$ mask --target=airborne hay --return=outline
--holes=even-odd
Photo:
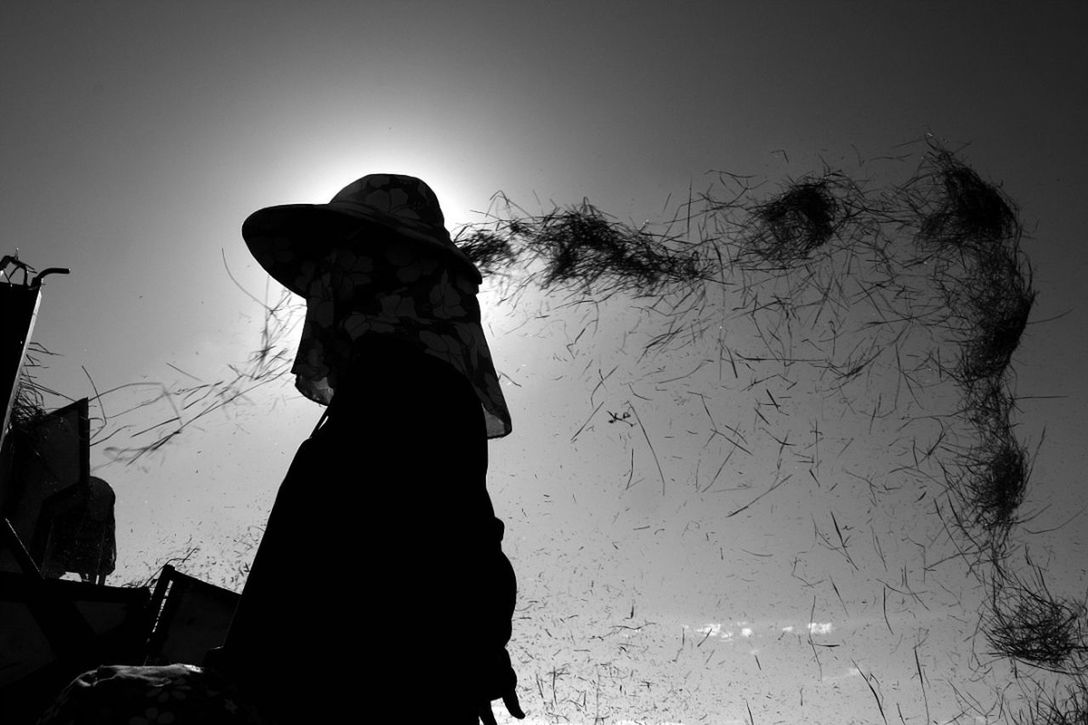
[[[216,412],[225,412],[247,400],[255,390],[278,381],[289,373],[293,360],[292,347],[287,339],[297,321],[298,304],[290,291],[282,290],[279,299],[272,304],[253,298],[263,308],[264,322],[260,335],[260,345],[243,365],[228,365],[229,375],[211,382],[199,379],[172,365],[175,370],[193,379],[195,384],[134,383],[103,392],[94,398],[100,403],[103,397],[130,387],[149,388],[156,391],[152,397],[146,398],[116,416],[92,436],[91,446],[103,444],[122,432],[126,434],[128,445],[106,446],[104,452],[113,461],[131,464],[161,449],[203,418]],[[158,410],[164,418],[133,433],[127,432],[130,427],[121,422],[128,413]]]
[[[970,238],[964,234],[956,238],[954,246],[932,250],[930,259],[937,261],[933,273],[938,286],[943,289],[947,307],[947,318],[960,337],[960,360],[953,374],[962,387],[969,388],[979,381],[1004,375],[1025,330],[1037,294],[1032,284],[1032,269],[1020,249],[1018,232],[1003,240],[979,236]],[[925,226],[929,220],[923,218],[919,235],[923,246],[927,245]]]
[[[1004,573],[993,582],[990,606],[986,616],[985,634],[995,653],[1048,671],[1064,674],[1072,674],[1083,670],[1084,656],[1088,649],[1088,639],[1085,627],[1088,610],[1083,602],[1056,597],[1048,590],[1040,570],[1036,569],[1036,582],[1028,583]]]
[[[1023,230],[1014,204],[996,187],[934,142],[918,174],[899,190],[910,216],[901,221],[916,230],[916,238],[923,255],[918,261],[930,264],[933,281],[942,292],[946,308],[940,320],[958,342],[959,358],[951,374],[963,393],[962,418],[975,429],[976,441],[958,461],[958,472],[948,477],[951,489],[963,504],[965,526],[983,532],[995,555],[1003,557],[1010,530],[1019,522],[1017,515],[1031,473],[1027,450],[1016,441],[1011,422],[1014,399],[1007,386],[1010,363],[1023,335],[1037,294],[1031,284],[1031,267],[1019,246]]]
[[[10,425],[15,430],[26,430],[45,414],[43,396],[24,371],[20,376],[15,395],[11,408],[10,419]]]
[[[45,395],[54,392],[42,387],[35,376],[34,371],[43,367],[40,357],[54,354],[36,342],[31,342],[25,357],[23,367],[20,371],[11,408],[9,423],[13,430],[28,430],[41,418],[46,414],[45,405]]]
[[[962,385],[969,386],[979,380],[1002,376],[1008,368],[1013,354],[1018,347],[1029,318],[1037,294],[1031,285],[1030,270],[1019,258],[1017,250],[1009,250],[1003,253],[994,253],[980,259],[956,296],[962,300],[961,312],[969,326],[969,337],[963,341],[960,360],[956,375]]]
[[[1001,551],[1011,528],[1018,523],[1017,512],[1023,502],[1030,474],[1030,460],[1026,449],[1007,429],[985,436],[959,465],[961,473],[953,482],[953,490],[963,503],[967,520],[988,536],[996,551]]]
[[[554,287],[576,289],[606,296],[615,292],[655,293],[670,283],[692,283],[705,277],[707,266],[694,248],[680,249],[681,243],[676,238],[627,225],[610,218],[586,200],[579,205],[554,210],[538,216],[516,216],[501,218],[484,228],[466,228],[457,240],[459,247],[486,273],[520,264],[543,263],[543,271],[528,274],[527,281],[537,282],[543,289]]]
[[[605,290],[626,291],[641,290],[652,292],[671,281],[693,281],[701,276],[694,256],[677,254],[667,246],[662,238],[643,230],[635,229],[608,219],[600,210],[586,202],[579,207],[556,211],[528,222],[523,220],[522,231],[526,250],[532,257],[543,260],[546,264],[542,285],[545,289],[553,285],[582,285],[587,289],[596,286]]]
[[[820,176],[808,176],[790,184],[778,195],[770,200],[749,207],[750,219],[746,224],[751,230],[742,239],[743,250],[760,261],[787,265],[808,259],[812,253],[829,243],[848,221],[860,211],[861,193],[852,179],[838,172],[828,172]]]
[[[968,389],[980,380],[1003,376],[1024,332],[1036,295],[1031,283],[1031,267],[1020,250],[1022,227],[1015,204],[996,186],[983,180],[977,173],[945,149],[933,142],[919,173],[900,190],[917,230],[916,238],[931,260],[938,260],[933,274],[944,291],[950,319],[957,321],[962,333],[960,362],[955,374],[960,384]]]
[[[457,246],[472,260],[479,270],[482,276],[488,276],[507,268],[516,260],[517,254],[511,246],[509,238],[505,238],[497,233],[480,230],[474,230],[464,237],[456,240]]]
[[[1032,698],[1020,712],[1011,715],[1014,725],[1088,725],[1088,683],[1083,675],[1078,675],[1072,683],[1067,683],[1064,688],[1064,693],[1053,690],[1047,691],[1038,685],[1037,691],[1027,696]]]
[[[929,162],[923,172],[907,185],[918,192],[916,207],[922,212],[922,221],[919,232],[921,240],[935,245],[980,250],[992,245],[1019,238],[1021,227],[1014,204],[999,188],[983,180],[975,171],[955,157],[952,153],[935,145],[928,158]]]
[[[965,405],[962,416],[973,425],[979,437],[985,440],[996,440],[1012,436],[1011,425],[1011,417],[1014,407],[1015,399],[1005,386],[1001,378],[995,376],[976,381],[971,385],[964,388],[965,396]]]

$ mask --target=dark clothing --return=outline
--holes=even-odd
[[[451,712],[473,713],[475,706],[512,690],[516,679],[504,648],[510,637],[516,585],[512,567],[501,550],[502,523],[496,519],[486,488],[487,438],[480,401],[469,382],[450,365],[394,342],[365,336],[358,344],[349,376],[342,377],[324,423],[299,449],[279,491],[223,650],[224,663],[246,692],[283,723],[388,721],[461,722]]]

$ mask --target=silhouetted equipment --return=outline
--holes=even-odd
[[[0,283],[0,392],[4,397],[4,419],[0,434],[0,514],[11,524],[0,527],[0,536],[8,546],[0,547],[0,570],[19,571],[56,579],[71,571],[85,579],[102,583],[113,570],[116,557],[113,514],[114,493],[106,482],[89,476],[89,442],[88,401],[84,399],[46,415],[37,404],[22,401],[18,417],[13,421],[12,412],[19,404],[22,369],[40,304],[42,279],[52,273],[69,273],[65,268],[49,268],[31,278],[32,268],[13,255],[0,258],[0,272],[7,283]],[[26,555],[33,561],[33,573]]]
[[[114,508],[115,495],[110,485],[99,477],[90,476],[86,485],[72,486],[49,497],[43,503],[31,550],[39,553],[43,577],[59,578],[68,572],[78,573],[83,580],[104,584],[106,576],[114,571],[116,555]]]
[[[66,580],[43,580],[32,575],[0,572],[0,723],[34,722],[38,714],[75,675],[84,670],[105,662],[136,663],[142,661],[148,629],[149,593],[146,588],[120,588]]]
[[[89,474],[89,440],[88,399],[82,400],[42,416],[9,433],[4,450],[4,472],[0,480],[0,508],[45,578],[59,578],[68,572],[79,574],[83,580],[103,584],[107,575],[113,571],[116,557],[114,509],[115,495],[108,483]],[[8,552],[0,552],[0,570],[21,571],[26,567],[14,560],[10,546]]]
[[[31,268],[15,256],[7,255],[0,259],[0,273],[7,280],[7,284],[0,284],[0,392],[4,397],[4,413],[3,426],[0,430],[0,438],[6,433],[12,406],[15,400],[22,363],[32,334],[40,299],[41,280],[48,275],[57,273],[68,274],[70,270],[63,268],[47,268],[31,280],[30,276]],[[6,270],[13,265],[23,276],[21,284],[14,284]]]
[[[151,665],[181,663],[200,665],[209,650],[222,644],[241,595],[182,573],[167,563],[163,567],[151,599],[150,610],[152,621],[146,650],[145,663]]]
[[[0,382],[0,392],[3,396],[4,414],[2,431],[6,432],[17,391],[20,373],[24,357],[31,338],[40,300],[40,288],[34,286],[28,281],[29,273],[28,266],[5,255],[0,270],[5,270],[12,263],[23,273],[23,284],[14,284],[9,280],[7,284],[0,284]]]
[[[32,267],[19,260],[17,254],[0,257],[0,272],[6,283],[0,284],[0,393],[3,397],[4,416],[0,433],[0,519],[0,544],[0,570],[6,559],[9,568],[40,576],[40,572],[35,568],[33,572],[28,571],[25,543],[19,539],[27,526],[8,525],[7,520],[10,511],[14,510],[17,499],[25,488],[21,486],[17,492],[12,484],[15,479],[13,446],[8,445],[8,429],[12,411],[17,399],[23,362],[31,337],[40,300],[41,278],[54,273],[68,273],[67,269],[50,267],[31,279]],[[16,284],[14,278],[18,273],[22,273],[21,283]]]
[[[4,410],[0,439],[0,723],[33,722],[43,707],[74,674],[101,661],[141,658],[146,640],[148,590],[102,587],[105,575],[114,569],[113,494],[106,482],[89,477],[89,428],[86,398],[47,415],[37,405],[22,403],[16,426],[12,414],[17,405],[22,368],[39,306],[41,279],[51,273],[68,273],[68,269],[48,268],[31,279],[32,268],[12,256],[0,258],[0,393]],[[42,571],[54,578],[73,570],[100,584],[48,580]],[[21,272],[21,283],[13,280]]]
[[[31,575],[0,572],[0,723],[33,722],[44,707],[79,673],[102,664],[153,665],[172,663],[202,664],[208,650],[222,644],[240,595],[187,575],[168,564],[163,566],[153,593],[146,587],[112,587],[84,582],[42,579]]]
[[[0,387],[5,413],[0,435],[0,723],[32,723],[77,674],[103,664],[143,665],[170,662],[202,663],[207,651],[223,642],[239,595],[163,566],[153,598],[146,587],[121,588],[104,586],[106,576],[114,571],[116,555],[113,490],[106,481],[90,475],[89,401],[85,398],[47,414],[33,397],[19,399],[20,384],[33,384],[21,375],[40,299],[40,280],[48,274],[68,270],[49,268],[30,280],[31,268],[9,255],[0,260],[0,314]],[[59,579],[68,572],[80,574],[82,583]],[[21,271],[22,284],[11,281]]]

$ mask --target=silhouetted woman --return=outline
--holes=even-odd
[[[294,366],[297,387],[306,397],[329,407],[313,434],[299,449],[282,483],[218,663],[271,718],[284,723],[366,722],[493,723],[489,701],[503,698],[512,714],[523,718],[514,695],[516,679],[506,650],[515,598],[515,575],[501,548],[503,525],[496,517],[485,485],[488,439],[510,433],[510,419],[480,322],[477,269],[450,240],[437,199],[427,184],[410,176],[369,175],[345,187],[329,204],[273,206],[256,212],[243,223],[243,236],[254,257],[273,277],[307,301],[307,313]]]

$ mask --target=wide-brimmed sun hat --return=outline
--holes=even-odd
[[[452,242],[436,195],[426,183],[415,177],[393,174],[370,174],[344,187],[328,204],[291,204],[266,207],[251,214],[243,223],[242,235],[252,255],[272,277],[293,292],[305,296],[299,274],[300,265],[306,261],[316,261],[340,246],[362,253],[370,246],[392,235],[419,243],[422,249],[430,250],[477,284],[482,281],[479,271],[469,258]]]

